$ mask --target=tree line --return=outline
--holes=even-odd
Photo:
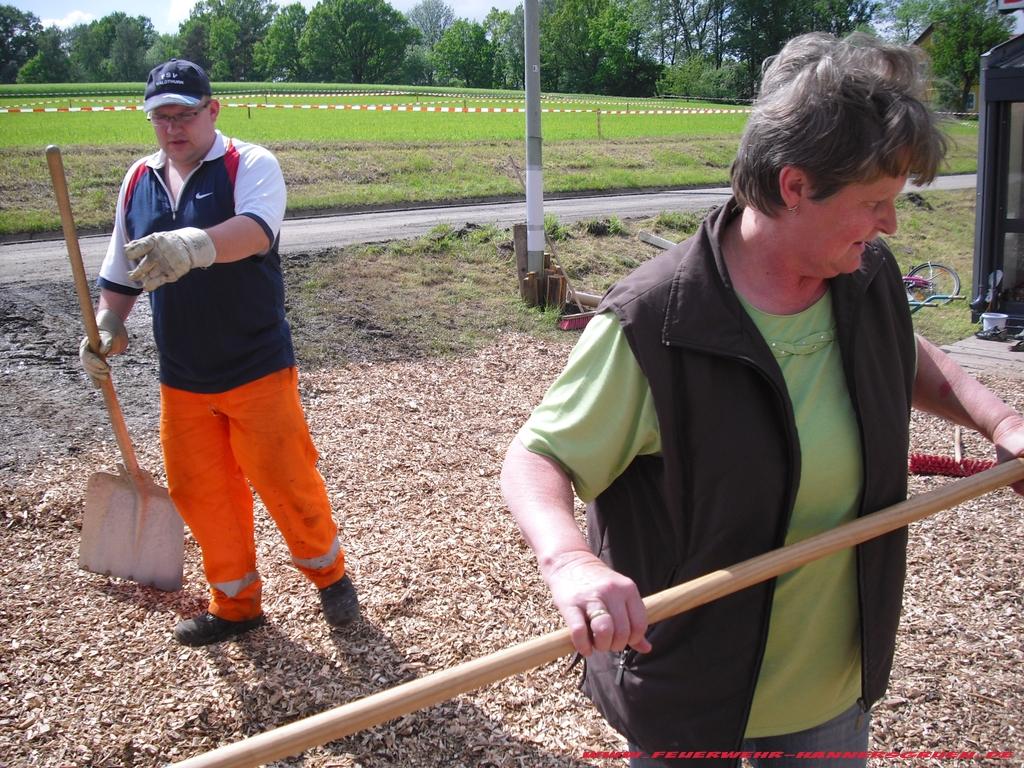
[[[174,56],[204,65],[213,80],[402,84],[521,90],[524,76],[523,6],[507,12],[493,8],[482,22],[459,18],[444,0],[423,0],[404,15],[384,0],[321,0],[308,12],[300,2],[279,6],[267,0],[201,0],[174,34],[157,34],[149,18],[119,12],[65,29],[44,26],[33,13],[0,4],[0,83],[120,82],[144,80],[151,66]],[[756,91],[762,62],[793,36],[808,31],[825,31],[841,36],[860,29],[897,42],[911,43],[927,31],[941,106],[961,108],[978,76],[978,55],[1010,37],[1011,19],[998,13],[990,0],[540,0],[541,88],[548,92],[609,94],[623,96],[676,95],[716,99],[749,99]]]

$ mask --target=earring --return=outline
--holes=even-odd
[[[800,203],[798,203],[793,206],[789,207],[787,207],[787,211],[794,214],[798,212],[799,204]]]

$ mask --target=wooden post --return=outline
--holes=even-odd
[[[676,245],[676,243],[649,232],[642,230],[638,234],[638,239],[661,249],[666,250]]]
[[[547,307],[560,310],[564,306],[566,297],[566,278],[556,272],[552,271],[547,276],[544,289],[545,303]]]
[[[581,305],[592,309],[599,306],[602,296],[600,295],[573,290],[574,301]]]
[[[538,305],[540,301],[540,296],[538,280],[536,272],[528,272],[521,283],[522,296],[527,305],[533,307]]]

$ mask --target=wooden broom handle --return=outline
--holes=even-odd
[[[87,278],[77,236],[60,148],[50,144],[46,149],[46,157],[61,218],[63,232],[83,321],[91,349],[98,354],[101,344]],[[107,377],[100,385],[113,428],[114,433],[125,467],[138,488],[144,482],[123,414],[118,403],[111,378]]]
[[[574,650],[568,629],[562,629],[523,643],[395,687],[174,764],[178,768],[249,768],[271,762],[442,702],[469,691],[550,662]],[[644,599],[652,624],[771,578],[815,560],[905,526],[930,515],[990,491],[1024,479],[1024,459],[1014,459],[975,475],[956,481],[818,535],[690,581]]]

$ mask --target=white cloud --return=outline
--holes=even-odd
[[[40,23],[47,28],[52,26],[56,26],[61,29],[66,29],[81,24],[87,24],[97,18],[94,15],[84,11],[76,10],[70,12],[60,19],[41,19]]]
[[[159,31],[166,33],[176,33],[181,23],[189,17],[192,9],[196,4],[197,0],[170,0],[167,6],[163,19],[153,19],[154,25]]]

